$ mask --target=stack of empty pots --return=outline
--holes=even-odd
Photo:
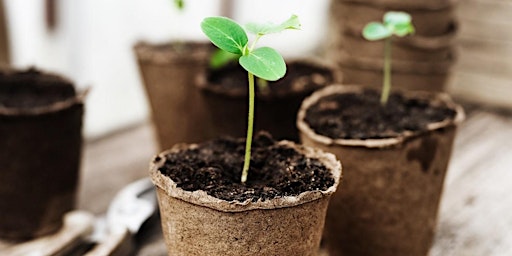
[[[361,33],[365,25],[372,21],[381,21],[384,14],[388,11],[404,11],[412,15],[412,22],[416,29],[415,34],[404,38],[393,38],[392,51],[392,83],[394,89],[411,90],[443,91],[447,82],[449,72],[455,60],[454,45],[454,38],[457,28],[457,24],[454,14],[455,0],[407,0],[332,0],[331,15],[335,31],[332,32],[334,40],[332,47],[335,54],[331,54],[343,72],[343,83],[348,84],[358,84],[376,88],[380,88],[382,84],[384,41],[367,41],[362,37]]]

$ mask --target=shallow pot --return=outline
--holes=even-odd
[[[255,130],[265,130],[271,133],[274,138],[298,141],[298,132],[296,126],[296,114],[303,99],[315,90],[340,80],[337,72],[330,66],[318,61],[308,60],[293,60],[287,62],[287,75],[276,82],[269,82],[266,92],[256,88],[255,115]],[[208,115],[206,119],[212,134],[216,137],[226,135],[237,137],[245,136],[247,125],[248,99],[247,92],[248,83],[247,72],[238,66],[231,66],[223,70],[213,71],[198,86],[203,90],[205,103],[208,110]]]
[[[333,153],[343,162],[344,170],[343,190],[333,196],[328,209],[325,231],[325,241],[331,256],[344,255],[367,255],[394,256],[427,255],[432,242],[436,223],[438,208],[442,192],[444,179],[449,160],[457,126],[462,122],[464,115],[462,108],[451,101],[447,95],[441,94],[411,92],[404,94],[408,98],[427,98],[435,106],[446,106],[456,111],[455,117],[451,120],[428,124],[426,131],[420,132],[405,131],[399,136],[390,138],[361,140],[347,139],[333,139],[316,133],[305,120],[307,109],[324,97],[334,94],[361,92],[361,87],[335,85],[328,87],[313,94],[304,101],[298,114],[298,126],[303,144]]]
[[[203,42],[172,42],[174,43],[157,45],[145,43],[138,43],[134,48],[142,77],[151,108],[151,115],[156,131],[157,138],[160,149],[168,148],[177,143],[190,143],[203,141],[212,137],[206,126],[196,125],[206,118],[204,102],[202,99],[202,95],[195,85],[200,76],[204,76],[207,68],[210,56],[214,49],[211,43]]]
[[[75,207],[82,142],[81,134],[83,111],[83,95],[77,94],[71,82],[58,76],[47,74],[32,69],[27,71],[1,70],[0,76],[0,238],[8,240],[25,240],[57,232],[62,225],[64,214]],[[58,100],[45,100],[58,94]]]
[[[318,255],[325,215],[330,195],[336,191],[341,175],[341,166],[332,154],[327,154],[315,149],[299,146],[287,141],[282,141],[278,144],[295,149],[308,157],[319,159],[330,171],[335,182],[325,190],[306,191],[296,196],[285,196],[264,200],[228,201],[211,196],[202,190],[186,191],[179,187],[172,179],[162,174],[159,170],[164,164],[167,155],[189,148],[193,149],[198,145],[177,145],[171,149],[156,156],[150,166],[150,173],[152,180],[156,186],[164,236],[168,250],[168,255],[200,255],[221,256],[256,255],[260,256],[273,255]]]

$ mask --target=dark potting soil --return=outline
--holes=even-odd
[[[360,94],[353,93],[339,94],[335,94],[324,97],[308,109],[306,113],[305,120],[315,132],[330,138],[339,139],[369,139],[390,138],[399,136],[403,131],[422,131],[426,130],[428,124],[454,118],[456,113],[453,109],[440,106],[431,106],[426,99],[408,99],[397,93],[392,93],[386,105],[382,106],[380,102],[380,93],[372,90],[367,90]]]
[[[253,140],[251,163],[247,182],[243,185],[240,180],[243,163],[245,144],[245,139],[222,138],[200,144],[198,148],[185,150],[177,153],[167,154],[165,164],[158,170],[163,174],[171,178],[181,188],[187,191],[202,190],[214,197],[228,201],[238,201],[242,202],[248,200],[255,202],[261,199],[262,201],[284,196],[296,196],[303,192],[321,190],[325,190],[334,184],[334,180],[328,169],[317,159],[306,157],[292,148],[277,144],[267,133],[259,133]]]
[[[269,96],[275,96],[288,95],[292,92],[298,93],[311,92],[334,82],[334,78],[331,70],[320,66],[310,64],[306,62],[295,61],[287,64],[287,71],[285,76],[280,80],[273,82],[268,82],[268,90],[261,91],[257,89],[255,94],[265,94]],[[237,63],[231,63],[217,70],[209,70],[207,77],[209,85],[219,87],[223,90],[237,90],[239,95],[247,95],[248,87],[248,73]],[[256,77],[256,83],[260,82]]]
[[[47,106],[52,104],[75,96],[76,94],[74,87],[71,82],[55,75],[47,74],[32,68],[24,71],[14,72],[0,72],[0,107],[11,108],[19,108],[26,109],[36,107]]]

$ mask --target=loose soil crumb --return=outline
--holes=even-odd
[[[380,103],[380,93],[372,90],[367,90],[361,94],[351,93],[330,95],[321,99],[307,110],[305,120],[316,133],[335,139],[369,139],[390,138],[395,137],[406,131],[422,131],[426,130],[428,124],[454,118],[456,113],[453,109],[440,106],[431,106],[426,99],[407,99],[400,94],[394,93],[391,94],[387,104],[383,107]]]
[[[245,185],[240,182],[245,146],[245,139],[222,138],[200,144],[198,148],[185,150],[177,153],[167,154],[165,164],[158,170],[163,174],[171,178],[178,186],[187,191],[202,190],[214,197],[228,201],[237,201],[242,202],[248,200],[255,202],[259,200],[263,201],[284,196],[296,196],[303,192],[309,191],[326,190],[335,183],[330,171],[317,159],[306,157],[292,148],[279,145],[266,133],[259,133],[254,139],[248,180]]]
[[[34,69],[29,69],[29,70],[17,72],[0,72],[0,107],[11,108],[24,108],[26,109],[36,107],[47,106],[52,104],[75,96],[76,94],[74,87],[71,82],[55,75],[45,74]]]

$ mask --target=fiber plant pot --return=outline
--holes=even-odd
[[[445,91],[447,85],[450,77],[450,72],[455,61],[455,55],[450,55],[446,60],[433,62],[419,62],[400,60],[392,60],[392,90],[399,91],[423,91],[440,92]],[[383,79],[383,68],[384,62],[382,58],[380,59],[356,57],[352,57],[344,52],[340,54],[338,59],[340,68],[343,74],[343,84],[359,84],[371,88],[381,88]]]
[[[414,9],[401,7],[397,8],[391,6],[369,3],[342,1],[333,1],[332,4],[333,11],[331,15],[342,24],[342,30],[337,32],[348,32],[360,34],[366,24],[370,22],[381,21],[385,13],[389,11],[405,11],[411,15],[412,21],[415,28],[415,35],[423,37],[434,37],[441,36],[447,33],[456,22],[455,10],[455,6],[451,5],[438,9],[428,9],[420,8]],[[411,2],[409,1],[401,1],[404,2]]]
[[[265,130],[271,133],[274,138],[298,141],[298,132],[296,126],[296,114],[303,99],[314,91],[327,85],[340,80],[338,75],[333,68],[321,62],[310,60],[295,60],[287,62],[287,75],[276,82],[268,82],[267,90],[263,91],[256,88],[255,117],[255,130]],[[247,72],[238,65],[233,64],[218,70],[211,70],[207,78],[198,84],[203,91],[208,113],[208,122],[211,133],[217,137],[226,135],[236,137],[241,137],[245,136],[247,125],[248,101]]]
[[[195,85],[199,78],[205,75],[210,56],[214,49],[211,43],[201,42],[175,42],[168,44],[154,45],[146,43],[138,43],[134,48],[150,105],[152,119],[155,127],[158,143],[161,149],[168,148],[177,143],[190,143],[203,141],[212,137],[206,125],[197,125],[206,119],[205,108],[200,91]]]
[[[83,110],[83,96],[76,93],[72,83],[64,78],[30,69],[25,71],[0,70],[0,210],[0,239],[19,241],[50,234],[59,230],[63,222],[63,215],[74,208],[78,182],[82,140],[81,134]]]
[[[361,4],[370,5],[380,6],[390,8],[396,10],[400,10],[404,9],[409,10],[413,9],[436,10],[442,9],[454,6],[459,1],[455,0],[431,0],[427,1],[421,0],[409,0],[405,1],[401,0],[333,0],[338,2],[357,3]]]
[[[414,35],[410,37],[398,38],[394,38],[391,51],[393,60],[398,60],[414,62],[442,62],[450,59],[454,54],[454,43],[457,28],[454,23],[451,28],[442,35],[433,37]],[[346,32],[343,35],[339,43],[335,48],[339,51],[343,51],[352,57],[357,58],[359,57],[364,58],[383,59],[384,55],[384,40],[374,41],[369,41],[363,38],[360,31],[358,33]]]
[[[252,165],[246,185],[239,183],[245,140],[220,140],[199,145],[177,145],[170,150],[162,153],[155,157],[150,165],[150,175],[157,188],[163,232],[169,255],[207,255],[211,256],[250,255],[264,256],[269,255],[317,255],[319,248],[327,205],[331,194],[335,192],[341,176],[341,165],[332,155],[310,148],[297,145],[288,141],[274,142],[260,135],[255,138],[253,152]],[[270,183],[265,182],[264,174],[255,169],[266,167],[282,173],[286,176],[292,173],[305,177],[317,185],[311,185],[310,189],[301,192],[292,190],[298,180],[289,180],[286,190],[275,189]],[[194,173],[195,179],[202,183],[202,189],[196,189],[190,186],[189,181],[180,177],[180,171],[171,178],[169,174],[177,162],[189,161],[181,159],[180,152],[190,151],[194,155],[186,159],[204,157],[210,161],[202,169],[192,165],[183,169],[184,173]],[[232,176],[228,185],[234,184],[233,188],[222,191],[220,186],[212,184],[213,180],[219,180],[227,176]],[[299,154],[301,159],[297,162],[288,160],[286,156],[290,151]],[[228,150],[222,148],[213,150],[207,146],[212,144],[234,146]],[[274,169],[273,160],[281,157],[283,165]],[[221,170],[218,166],[224,166],[226,161],[228,165],[236,163],[229,168],[236,171],[229,173],[228,168]],[[234,152],[237,159],[231,163],[225,155]],[[313,166],[323,166],[323,171],[309,169]],[[266,177],[275,177],[276,172],[272,170]],[[257,155],[270,155],[267,161]],[[229,194],[230,198],[220,197],[220,193]],[[327,172],[329,178],[321,178]],[[320,184],[322,189],[314,188]]]
[[[302,142],[306,145],[335,154],[344,166],[344,175],[343,190],[333,196],[329,206],[325,229],[325,242],[331,256],[345,255],[412,256],[427,255],[432,242],[436,223],[438,208],[442,192],[444,179],[457,126],[462,122],[464,115],[462,108],[451,101],[447,95],[421,92],[410,92],[401,95],[408,105],[419,107],[398,120],[393,120],[395,113],[390,113],[382,119],[390,119],[390,122],[403,123],[418,115],[436,116],[441,110],[454,116],[437,121],[427,122],[412,129],[405,128],[395,136],[389,137],[389,127],[366,121],[379,116],[379,94],[375,91],[377,108],[370,112],[371,118],[361,121],[363,126],[380,128],[380,132],[369,134],[369,138],[362,137],[366,129],[354,126],[341,138],[333,135],[325,136],[325,129],[320,133],[318,123],[310,120],[312,113],[321,110],[328,125],[335,126],[343,125],[350,126],[347,122],[358,120],[358,114],[348,117],[337,112],[341,108],[348,109],[353,108],[360,112],[371,111],[361,107],[364,103],[353,105],[348,102],[354,96],[345,96],[352,93],[356,98],[373,92],[365,91],[360,87],[334,85],[316,92],[304,101],[298,114],[298,124]],[[337,96],[345,100],[341,105]],[[420,106],[429,107],[421,111]],[[401,97],[398,93],[391,98]],[[394,104],[390,97],[390,104]]]

